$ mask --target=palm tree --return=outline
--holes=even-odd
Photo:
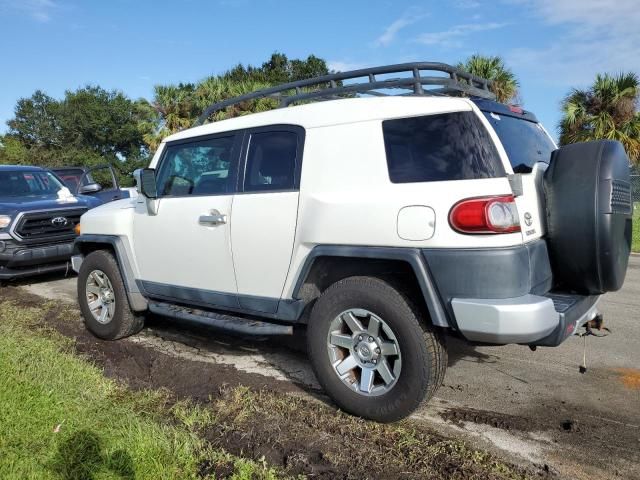
[[[458,64],[457,68],[463,70],[480,77],[493,81],[491,89],[496,96],[497,102],[506,103],[514,99],[517,94],[519,83],[511,70],[507,68],[502,58],[498,56],[485,56],[478,54],[474,54],[464,62]]]
[[[638,110],[638,104],[640,93],[640,81],[637,75],[633,73],[621,73],[617,75],[598,74],[593,84],[587,90],[573,89],[565,98],[562,104],[563,116],[559,125],[561,145],[578,142],[600,139],[618,140],[623,144],[632,162],[636,165],[640,160],[640,114]]]

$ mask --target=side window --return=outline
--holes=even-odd
[[[233,193],[235,189],[233,171],[233,159],[232,155],[235,136],[228,136],[172,145],[168,145],[164,153],[157,176],[158,192],[160,196],[174,196],[207,195]]]
[[[251,134],[248,148],[244,182],[244,192],[257,191],[290,190],[295,188],[295,178],[298,135],[290,131],[270,131]]]
[[[497,177],[506,175],[498,153],[486,129],[473,112],[456,112],[450,113],[383,121],[383,133],[390,180],[394,183],[404,183],[472,179]]]

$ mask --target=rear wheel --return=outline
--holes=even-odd
[[[326,391],[343,410],[359,416],[383,422],[395,421],[407,416],[423,402],[431,397],[443,380],[447,359],[442,337],[436,331],[419,320],[419,311],[400,291],[381,279],[369,277],[352,277],[338,282],[326,290],[316,303],[311,314],[308,330],[308,348],[312,365],[319,381]]]
[[[79,271],[77,287],[79,304],[87,329],[97,337],[108,340],[114,340],[135,334],[142,329],[144,322],[143,317],[131,311],[128,301],[125,286],[116,261],[110,252],[103,250],[91,252],[84,260]]]

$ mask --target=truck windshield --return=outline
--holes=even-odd
[[[510,116],[485,111],[484,114],[493,127],[506,151],[513,169],[514,173],[530,173],[535,163],[540,162],[549,163],[551,154],[557,147],[538,123]]]
[[[0,197],[18,197],[31,196],[54,195],[58,193],[64,186],[54,175],[49,172],[43,171],[0,171]]]

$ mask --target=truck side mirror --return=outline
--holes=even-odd
[[[138,193],[150,199],[155,199],[158,197],[157,192],[157,187],[155,175],[155,169],[145,168],[143,169],[137,169],[134,173],[134,178],[136,182],[136,189]]]
[[[99,184],[94,182],[80,187],[79,192],[81,194],[90,194],[99,192],[102,188]]]

